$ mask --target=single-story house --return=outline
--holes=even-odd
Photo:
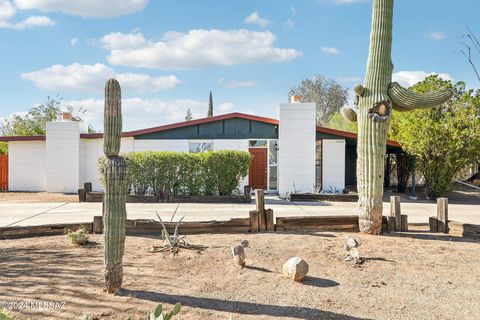
[[[149,150],[187,152],[198,152],[227,149],[249,151],[253,156],[253,161],[244,184],[278,193],[283,196],[290,192],[312,192],[321,190],[341,192],[347,186],[356,185],[356,134],[317,126],[315,104],[311,103],[285,103],[280,105],[279,120],[275,119],[240,113],[233,113],[160,126],[146,129],[122,132],[121,152],[133,152]],[[101,191],[98,169],[98,159],[103,156],[103,133],[88,133],[85,123],[65,120],[47,123],[46,136],[0,136],[0,141],[7,141],[9,145],[8,166],[8,190],[13,191],[40,191],[74,193],[86,182],[91,182],[94,190]],[[400,146],[395,141],[387,141],[387,153],[401,152]]]

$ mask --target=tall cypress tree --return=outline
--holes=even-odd
[[[210,90],[209,99],[208,112],[207,117],[213,117],[213,102],[212,93]]]

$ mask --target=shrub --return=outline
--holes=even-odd
[[[225,196],[232,195],[238,187],[241,180],[247,175],[251,160],[251,156],[248,152],[227,150],[201,153],[187,153],[151,151],[130,153],[124,155],[127,162],[129,173],[129,188],[131,193],[140,194],[155,194],[164,189],[168,190],[174,195],[218,195]],[[102,158],[99,163],[100,177],[103,176],[104,159]]]
[[[7,309],[3,308],[0,308],[0,320],[11,320],[12,318]]]
[[[67,230],[66,233],[67,236],[70,240],[72,244],[82,246],[88,243],[89,241],[89,233],[84,226],[75,231]]]

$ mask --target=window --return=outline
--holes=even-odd
[[[213,142],[189,142],[189,152],[192,153],[197,153],[202,152],[213,151]]]
[[[277,169],[278,149],[278,141],[276,140],[269,140],[268,147],[269,147],[268,156],[269,172],[269,176],[268,189],[271,190],[277,190],[277,181],[278,172],[277,174],[278,167]]]
[[[269,185],[269,190],[277,190],[277,166],[270,166]]]
[[[249,147],[267,147],[267,140],[250,140],[249,143]]]
[[[269,144],[269,165],[277,165],[277,156],[278,144],[277,140],[271,140]]]

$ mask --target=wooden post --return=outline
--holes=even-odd
[[[429,217],[429,226],[430,232],[438,232],[438,221],[436,217]]]
[[[387,219],[387,227],[389,232],[391,232],[396,230],[395,227],[395,220],[396,220],[394,216],[388,216]]]
[[[256,210],[249,211],[251,231],[253,232],[264,231],[274,231],[275,227],[273,216],[273,209],[265,209],[264,190],[258,189],[255,190],[256,204]]]
[[[402,230],[401,223],[401,212],[400,197],[398,196],[391,196],[390,199],[390,216],[395,218],[394,219],[394,230],[388,230],[391,231],[400,231]]]
[[[388,230],[388,220],[387,216],[382,216],[382,233],[387,232]]]
[[[256,205],[256,210],[259,212],[263,212],[265,209],[265,203],[264,194],[264,190],[260,189],[256,189],[255,191]]]
[[[101,216],[94,216],[92,231],[95,234],[99,234],[103,233],[103,217]]]
[[[86,193],[87,193],[86,189],[78,189],[79,202],[85,202],[86,198]]]
[[[401,215],[401,231],[408,231],[408,215]]]
[[[437,201],[437,210],[438,228],[438,232],[448,233],[448,199],[446,198],[438,198]]]
[[[247,203],[251,203],[251,195],[252,187],[248,185],[247,185],[245,186],[244,187],[244,194],[245,202]]]
[[[266,231],[275,231],[274,228],[274,224],[273,209],[268,209],[265,211],[266,223]]]
[[[250,224],[250,228],[252,232],[256,232],[260,231],[259,220],[259,215],[258,211],[254,210],[250,211],[249,210]]]
[[[86,191],[87,192],[92,192],[93,188],[92,190],[92,183],[90,182],[86,182],[88,183],[84,183],[84,188]]]

